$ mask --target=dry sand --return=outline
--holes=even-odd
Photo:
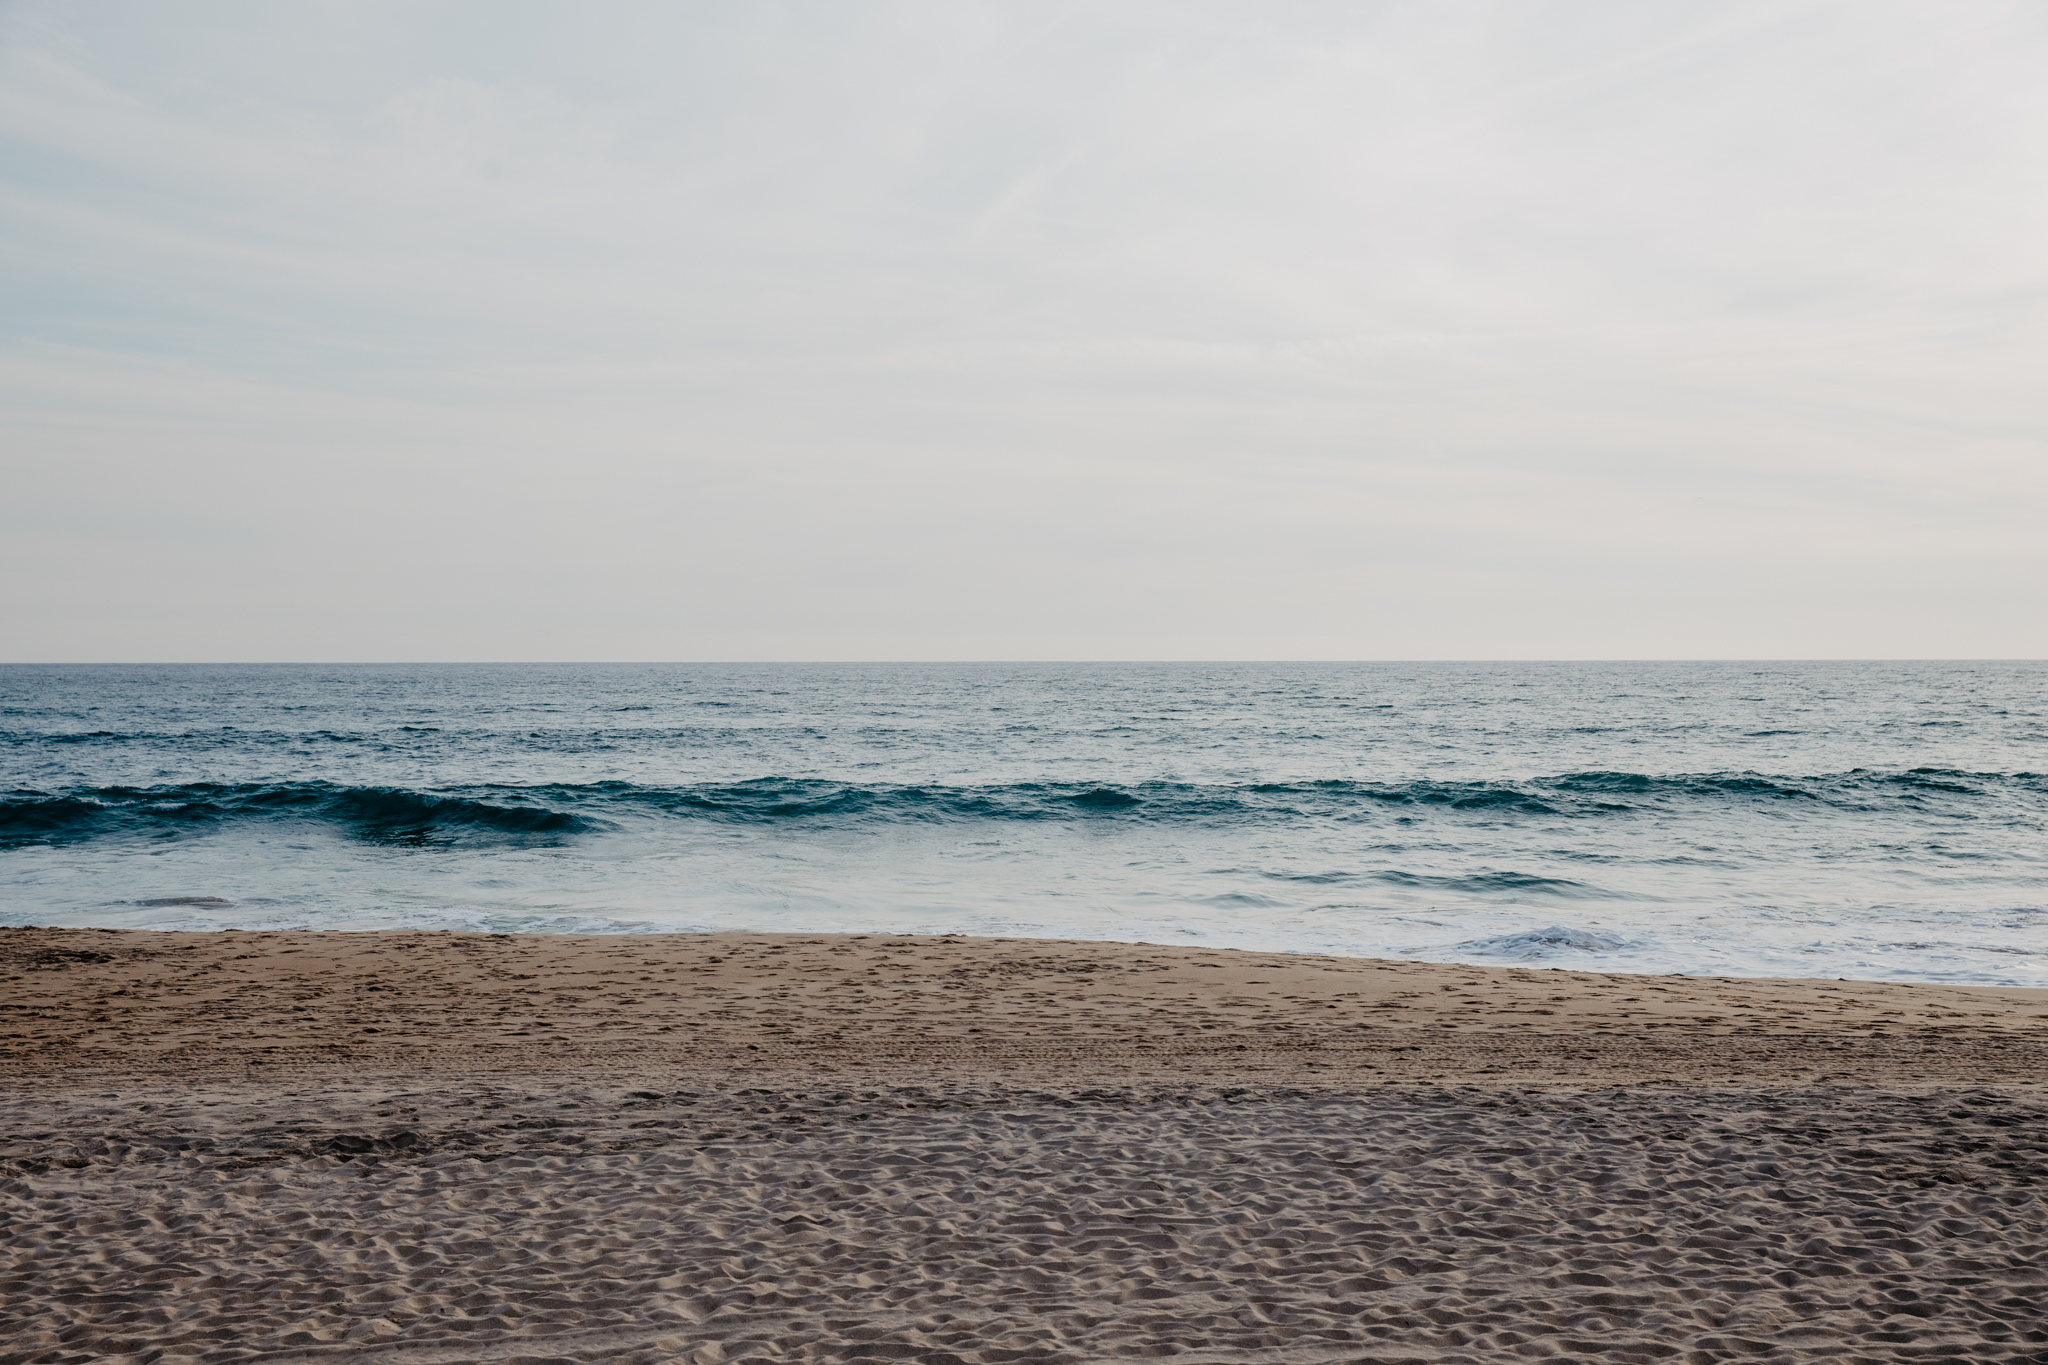
[[[444,934],[173,934],[0,930],[0,1362],[129,1360],[1074,1362],[1171,1355],[1191,1362],[1812,1359],[2048,1361],[2048,992],[1807,981],[1702,980],[1263,955],[1124,945],[871,936],[512,937]]]

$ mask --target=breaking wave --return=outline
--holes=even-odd
[[[1865,771],[1801,778],[1742,773],[1663,776],[1592,771],[1523,781],[1318,781],[1229,785],[1155,781],[1127,784],[1035,782],[965,786],[854,784],[807,778],[664,786],[611,782],[525,786],[491,785],[434,790],[312,782],[110,787],[51,792],[21,789],[0,798],[0,846],[200,833],[247,822],[293,820],[327,825],[363,840],[399,843],[547,842],[650,820],[678,819],[754,826],[799,823],[846,828],[895,824],[1114,821],[1213,826],[1306,822],[1624,820],[1672,812],[1749,807],[1782,816],[1834,808],[1963,819],[2038,819],[2048,805],[2048,776],[1920,768],[1897,772]],[[1504,872],[1451,876],[1382,872],[1317,874],[1336,881],[1354,876],[1428,889],[1585,897],[1605,894],[1577,881]]]
[[[421,843],[542,838],[578,833],[595,827],[586,817],[538,805],[485,801],[459,795],[392,788],[346,787],[322,783],[196,784],[147,788],[112,787],[55,795],[19,791],[0,799],[0,845],[77,842],[106,837],[192,833],[248,821],[295,819],[331,824],[374,842]]]

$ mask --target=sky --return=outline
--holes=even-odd
[[[0,650],[7,661],[2048,657],[2048,6],[2017,1],[1587,0],[661,3],[0,1]]]

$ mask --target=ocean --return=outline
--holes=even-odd
[[[1114,940],[1632,972],[2048,985],[2048,665],[2041,662],[0,666],[0,923],[169,929],[304,928],[606,933],[711,930],[946,933]]]

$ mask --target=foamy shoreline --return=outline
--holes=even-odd
[[[1199,1362],[1802,1359],[2038,1361],[2048,1345],[2048,992],[1839,982],[1709,981],[1034,941],[753,935],[596,937],[0,931],[3,1032],[0,1365],[89,1360],[676,1361],[1078,1362],[1167,1353]]]

